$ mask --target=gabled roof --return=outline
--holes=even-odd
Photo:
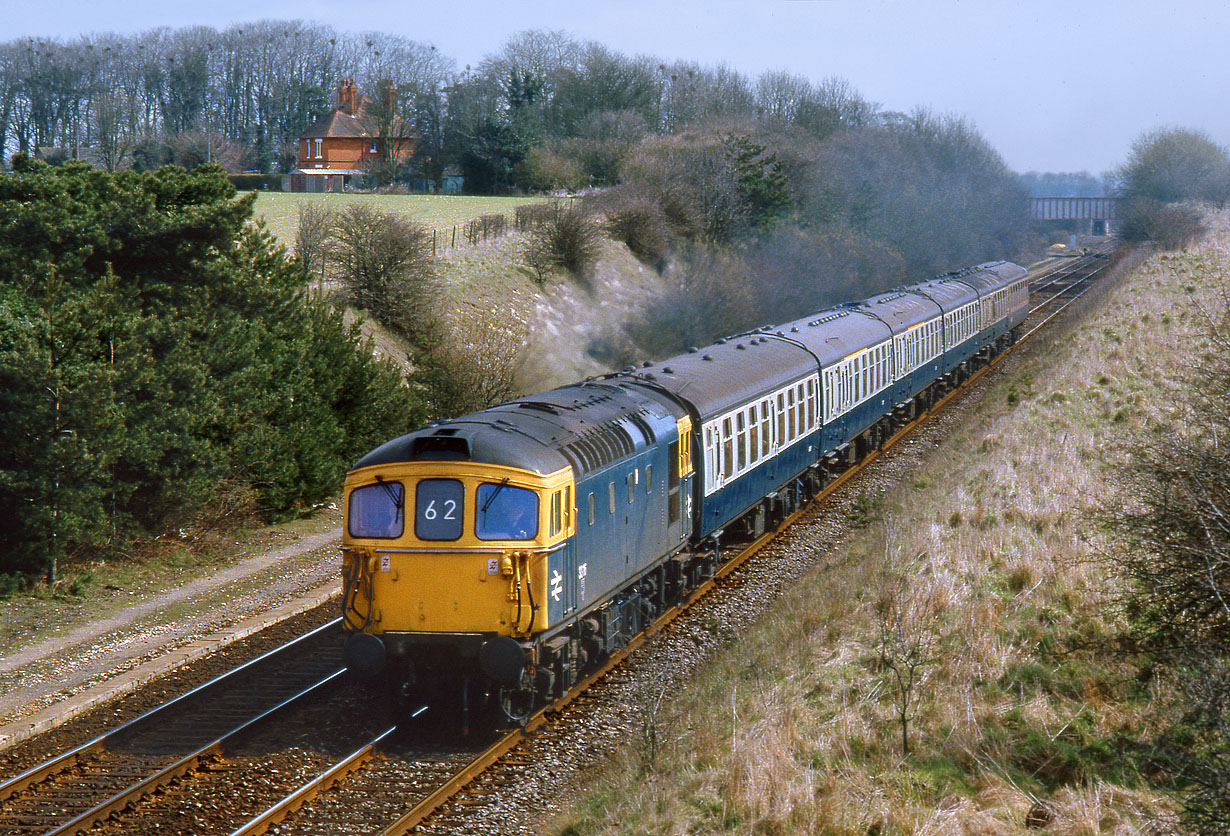
[[[367,138],[371,135],[366,129],[362,119],[339,108],[335,108],[328,113],[321,117],[301,134],[301,138],[332,137],[346,137]]]
[[[320,118],[300,135],[300,139],[321,138],[349,138],[372,139],[379,137],[379,131],[374,129],[377,123],[367,114],[371,103],[365,99],[361,99],[357,115],[350,113],[343,106],[336,107]],[[394,119],[389,134],[398,139],[412,138],[413,133],[405,121],[399,117]]]

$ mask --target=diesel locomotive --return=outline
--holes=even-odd
[[[347,664],[360,675],[384,678],[399,699],[497,711],[514,721],[567,692],[577,680],[714,572],[723,561],[722,544],[737,536],[755,535],[792,510],[1018,337],[1029,308],[1026,270],[1009,262],[991,262],[789,322],[722,339],[710,346],[430,425],[383,444],[359,460],[346,478],[342,565]]]

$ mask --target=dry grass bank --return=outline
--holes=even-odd
[[[1150,833],[1174,811],[1136,745],[1152,731],[1157,682],[1140,682],[1132,669],[1105,649],[1121,626],[1115,607],[1116,581],[1100,560],[1107,536],[1095,520],[1099,503],[1114,501],[1114,475],[1128,434],[1163,431],[1173,420],[1176,389],[1207,325],[1202,311],[1216,309],[1219,292],[1206,286],[1230,274],[1230,231],[1224,215],[1215,219],[1209,242],[1190,253],[1154,256],[1049,349],[1035,349],[992,386],[969,422],[956,431],[909,483],[862,504],[866,524],[738,644],[716,660],[690,693],[658,713],[655,751],[633,745],[621,752],[572,809],[557,818],[549,832],[566,834],[679,833],[881,834]]]

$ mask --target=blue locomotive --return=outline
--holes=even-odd
[[[444,695],[458,706],[497,706],[513,721],[566,692],[590,669],[716,571],[724,539],[758,533],[800,504],[1018,336],[1029,308],[1026,270],[1008,262],[994,261],[788,323],[723,339],[710,346],[425,427],[378,447],[358,461],[346,478],[343,569],[347,662],[359,674],[385,677],[400,695],[430,701]]]

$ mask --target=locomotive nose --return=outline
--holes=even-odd
[[[345,665],[359,677],[367,679],[376,677],[383,668],[386,660],[387,652],[383,641],[376,636],[366,633],[354,633],[349,636],[344,646],[343,657]]]

